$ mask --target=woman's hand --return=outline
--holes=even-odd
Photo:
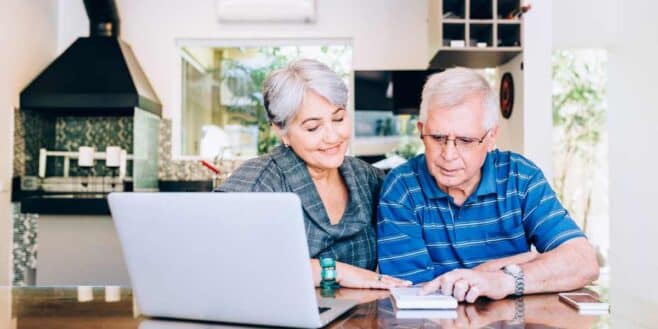
[[[386,289],[396,287],[408,287],[412,285],[412,282],[395,278],[390,276],[384,275],[344,263],[336,262],[337,282],[343,287],[369,289]]]

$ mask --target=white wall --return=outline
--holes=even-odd
[[[168,0],[165,5],[160,0],[117,0],[121,21],[121,38],[131,45],[136,56],[163,104],[163,111],[166,117],[171,117],[172,111],[179,111],[178,104],[174,104],[174,84],[178,83],[179,77],[175,69],[178,58],[175,47],[176,39],[249,39],[280,38],[284,39],[299,38],[353,38],[353,68],[358,69],[381,69],[426,68],[429,62],[427,46],[428,38],[427,19],[427,0],[416,1],[400,0],[371,0],[363,1],[341,0],[318,0],[316,24],[221,24],[216,20],[214,0]],[[60,1],[58,46],[60,53],[78,37],[88,35],[88,21],[81,1]]]
[[[658,61],[658,21],[655,16],[658,11],[658,2],[646,0],[619,0],[619,26],[618,36],[609,50],[608,93],[609,97],[608,125],[609,133],[610,209],[611,227],[611,297],[613,309],[620,315],[649,327],[655,327],[658,322],[658,286],[655,281],[658,276],[658,259],[654,253],[658,248],[658,212],[655,205],[657,193],[658,178],[656,174],[658,125]],[[644,314],[639,310],[652,310]]]
[[[515,57],[507,63],[498,67],[498,79],[494,90],[500,91],[500,81],[504,73],[511,73],[514,83],[514,102],[511,116],[507,119],[503,118],[499,113],[499,130],[497,138],[497,147],[502,150],[510,150],[519,153],[524,152],[524,104],[524,73],[520,68],[523,61],[523,53]]]
[[[13,0],[3,0],[0,15],[0,50],[2,57],[0,65],[0,111],[0,284],[8,284],[11,279],[11,267],[12,224],[10,217],[10,193],[12,172],[13,146],[13,124],[14,120],[13,109],[19,105],[19,93],[48,63],[54,59],[56,48],[56,16],[57,5],[56,0],[41,0],[35,1]]]
[[[552,32],[551,27],[553,11],[551,1],[533,1],[531,10],[523,16],[524,21],[523,42],[524,51],[523,56],[524,73],[523,83],[524,87],[523,96],[523,138],[524,154],[542,169],[546,177],[552,177],[552,99],[551,95],[552,85],[551,67],[552,45]]]
[[[553,38],[552,37],[554,49],[572,48],[606,48],[612,46],[617,34],[617,20],[619,9],[619,0],[552,0],[553,12],[552,24]]]

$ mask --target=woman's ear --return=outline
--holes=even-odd
[[[274,131],[279,137],[283,144],[287,147],[290,145],[288,137],[284,132],[278,125],[274,124],[271,125],[271,126]]]

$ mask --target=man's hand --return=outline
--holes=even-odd
[[[422,293],[427,294],[438,291],[446,295],[451,295],[459,301],[466,301],[472,304],[478,297],[485,296],[494,299],[501,299],[513,293],[515,289],[514,278],[501,271],[481,271],[466,269],[455,269],[442,275],[427,283],[423,286]]]

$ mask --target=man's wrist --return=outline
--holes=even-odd
[[[501,269],[499,272],[502,282],[503,292],[504,292],[506,296],[514,295],[516,291],[516,282],[514,277],[506,273]]]
[[[514,282],[514,289],[512,294],[516,296],[522,296],[525,291],[525,276],[522,268],[516,264],[512,264],[504,267],[503,270],[504,273],[512,278]]]

